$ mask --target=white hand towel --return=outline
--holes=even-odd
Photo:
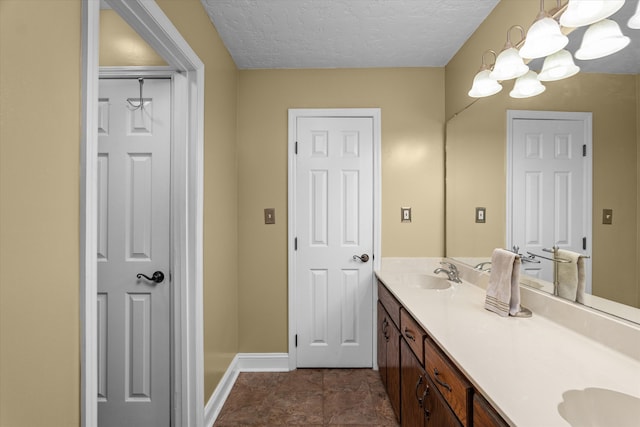
[[[556,262],[558,286],[558,295],[563,298],[573,301],[583,302],[585,289],[585,278],[584,259],[581,254],[568,250],[558,249],[556,257],[561,260],[566,260],[570,261],[569,263],[563,262]]]
[[[498,314],[501,316],[506,317],[510,315],[515,316],[520,310],[520,289],[519,285],[520,265],[520,257],[515,253],[502,249],[497,248],[492,252],[491,267],[491,271],[485,301],[485,308]]]

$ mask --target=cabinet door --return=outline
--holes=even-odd
[[[427,392],[424,400],[425,418],[425,426],[432,427],[462,427],[462,425],[456,416],[451,410],[438,390],[429,377],[425,375],[427,383]]]
[[[508,425],[495,410],[483,397],[476,393],[473,398],[473,423],[474,427],[507,427]]]
[[[388,395],[395,413],[398,420],[400,420],[400,400],[401,396],[400,387],[400,332],[390,320],[387,330],[388,339],[387,346],[387,354],[386,358],[387,362],[387,382],[386,386]]]
[[[393,322],[381,303],[378,301],[378,330],[377,334],[378,338],[378,346],[377,348],[379,372],[396,416],[399,421],[400,417],[400,352],[399,348],[400,334]]]
[[[401,405],[401,425],[404,427],[423,427],[425,419],[423,404],[424,395],[427,391],[426,374],[424,370],[408,345],[403,338],[400,340],[401,368],[401,394],[402,398]]]
[[[377,312],[377,357],[379,372],[383,383],[387,388],[387,344],[389,340],[387,331],[390,329],[388,323],[389,321],[384,308],[380,301],[378,301]]]

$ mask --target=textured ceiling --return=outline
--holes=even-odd
[[[240,69],[400,67],[444,67],[500,0],[201,0],[229,52]],[[630,46],[615,55],[595,61],[575,61],[584,71],[640,74],[640,30],[631,30],[626,25],[639,0],[628,0],[623,8],[613,16],[625,34],[633,39]],[[573,52],[578,49],[585,28],[580,28],[570,35],[570,43],[567,49]],[[542,60],[531,63],[533,69],[541,69]],[[499,49],[499,45],[487,48]],[[532,21],[536,14],[533,10]]]
[[[495,6],[499,0],[201,0],[237,66],[242,69],[269,68],[347,68],[370,67],[441,67],[447,63]]]

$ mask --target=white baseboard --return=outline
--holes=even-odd
[[[238,353],[233,359],[212,395],[205,405],[204,416],[204,425],[207,427],[212,427],[220,412],[240,372],[285,372],[289,371],[289,357],[287,353]]]

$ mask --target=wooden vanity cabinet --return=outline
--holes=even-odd
[[[389,293],[383,286],[379,285],[379,297],[377,309],[377,357],[379,370],[382,381],[385,387],[393,409],[398,420],[400,419],[400,344],[399,319],[400,305]],[[390,314],[389,310],[396,312],[395,318]]]
[[[474,390],[470,382],[457,368],[412,316],[393,296],[382,283],[378,281],[378,362],[380,373],[395,412],[403,427],[504,427],[509,426],[483,397]]]
[[[474,427],[508,427],[508,425],[497,412],[481,395],[476,393],[473,397],[473,423]]]

